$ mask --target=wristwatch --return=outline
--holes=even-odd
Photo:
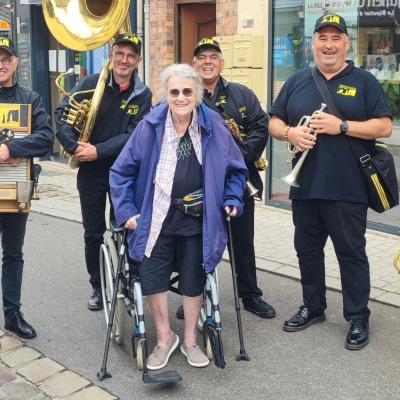
[[[347,134],[349,128],[348,125],[347,121],[343,120],[340,125],[340,133],[343,134]]]

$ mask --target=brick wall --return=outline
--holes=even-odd
[[[216,0],[216,36],[223,36],[232,35],[237,33],[237,22],[238,0]]]
[[[160,72],[168,65],[175,62],[175,42],[174,22],[175,0],[151,0],[150,5],[150,66],[151,70],[150,75],[150,84],[153,92],[156,96],[158,79]],[[216,0],[216,32],[217,36],[231,35],[237,33],[237,20],[238,0]]]
[[[150,64],[151,72],[150,76],[151,88],[154,95],[157,95],[157,85],[160,72],[168,65],[175,61],[174,32],[174,0],[151,0],[150,5],[150,58],[151,56]]]

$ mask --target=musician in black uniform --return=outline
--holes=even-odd
[[[268,120],[255,94],[248,88],[240,84],[227,82],[220,74],[224,66],[223,56],[218,42],[207,38],[201,40],[195,47],[192,65],[202,78],[204,90],[203,100],[206,105],[217,112],[225,119],[232,118],[245,135],[243,141],[236,141],[242,153],[249,172],[249,181],[258,191],[260,198],[263,190],[263,183],[254,163],[260,159],[268,139]],[[254,243],[254,198],[246,192],[244,196],[244,208],[242,216],[231,221],[238,279],[238,290],[245,309],[263,318],[275,318],[275,309],[261,298],[263,294],[257,283]],[[183,318],[181,306],[177,313],[177,318]]]
[[[7,38],[0,38],[0,103],[25,104],[32,104],[31,127],[31,134],[21,138],[16,138],[0,145],[0,162],[7,162],[14,166],[18,166],[22,158],[40,157],[46,155],[52,148],[54,137],[51,127],[50,117],[46,111],[39,95],[34,92],[20,86],[13,78],[19,62],[16,50],[11,40]],[[3,255],[2,266],[2,281],[3,309],[5,317],[5,329],[12,331],[22,338],[33,338],[37,335],[35,330],[24,318],[20,310],[21,304],[21,291],[24,261],[22,249],[24,240],[28,213],[0,213],[0,231]]]
[[[367,189],[359,168],[359,164],[352,152],[350,142],[357,141],[365,148],[365,153],[374,153],[375,138],[390,137],[392,128],[391,112],[381,86],[373,75],[354,66],[353,62],[345,59],[350,46],[345,20],[340,15],[327,14],[317,19],[312,45],[317,68],[316,72],[325,82],[336,106],[345,119],[341,120],[330,111],[317,114],[311,121],[310,127],[316,136],[306,126],[296,126],[301,117],[320,109],[323,99],[315,83],[310,68],[301,70],[286,81],[270,111],[272,118],[269,125],[270,135],[279,140],[287,140],[299,151],[310,149],[299,173],[297,181],[300,187],[291,187],[290,191],[295,229],[294,243],[299,261],[303,294],[303,304],[295,315],[284,323],[283,330],[290,332],[302,330],[315,323],[325,321],[326,299],[324,249],[328,236],[332,239],[341,273],[344,318],[351,323],[345,342],[346,349],[359,350],[368,344],[370,310],[368,304],[370,289],[369,265],[365,249],[365,234],[367,219]]]
[[[126,33],[118,36],[110,50],[110,57],[112,69],[101,103],[88,144],[80,141],[71,126],[62,121],[64,111],[68,105],[68,98],[63,100],[55,112],[55,116],[58,130],[56,135],[66,151],[79,159],[80,167],[78,172],[77,183],[80,199],[84,231],[86,265],[89,274],[93,292],[88,302],[88,308],[93,311],[103,309],[101,290],[99,259],[99,252],[106,228],[105,215],[106,199],[109,192],[109,170],[138,123],[146,113],[150,110],[152,94],[149,88],[141,82],[137,73],[137,68],[141,60],[141,43],[137,36],[133,34]],[[76,85],[72,92],[94,89],[98,83],[99,73],[85,78]],[[87,95],[81,95],[79,100],[85,99]],[[111,219],[113,213],[111,208]]]

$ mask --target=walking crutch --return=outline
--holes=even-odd
[[[250,358],[246,351],[244,347],[244,342],[242,326],[240,307],[238,291],[237,278],[236,265],[234,253],[233,238],[230,217],[229,215],[226,215],[227,227],[228,231],[230,260],[232,275],[234,294],[235,306],[237,319],[239,339],[240,345],[240,353],[236,356],[236,360],[239,361],[243,360],[246,361],[250,361]]]
[[[97,376],[100,381],[104,380],[103,379],[112,377],[112,375],[108,372],[106,367],[108,358],[109,349],[116,308],[117,296],[123,267],[125,259],[124,254],[125,250],[126,238],[126,230],[124,230],[122,244],[119,253],[118,264],[116,272],[114,286],[114,290],[111,304],[110,313],[107,332],[102,364],[101,369],[98,373]]]

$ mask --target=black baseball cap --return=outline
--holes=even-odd
[[[0,49],[3,49],[12,55],[17,57],[17,52],[15,47],[11,39],[4,37],[0,37]]]
[[[207,48],[211,48],[222,54],[222,52],[219,43],[215,40],[207,38],[204,38],[198,42],[195,46],[194,51],[194,56],[197,56],[200,51]]]
[[[327,13],[317,19],[315,26],[314,33],[318,31],[323,27],[328,26],[332,26],[338,29],[347,35],[348,35],[346,23],[343,17],[340,16],[336,14],[331,13]]]
[[[141,42],[137,35],[133,33],[125,33],[117,36],[113,45],[125,44],[129,44],[133,46],[139,55],[141,54]]]

